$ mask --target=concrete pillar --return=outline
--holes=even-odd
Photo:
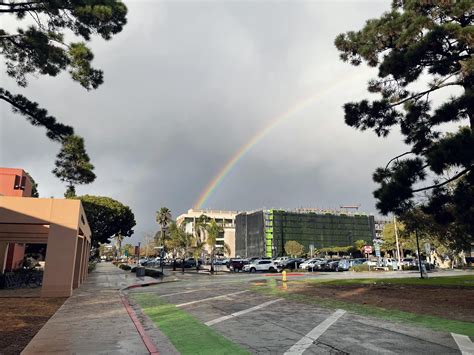
[[[83,250],[84,238],[78,237],[77,240],[76,253],[75,260],[74,273],[73,288],[77,288],[82,282],[82,270],[84,262],[83,257]]]
[[[4,272],[6,264],[7,258],[9,242],[0,242],[0,274]]]
[[[76,228],[55,224],[51,224],[48,239],[48,244],[45,262],[45,267],[41,297],[68,297],[72,295],[74,274],[74,268],[76,260],[77,234],[78,232]]]
[[[88,244],[89,244],[86,238],[83,245],[83,256],[82,254],[83,259],[82,261],[83,267],[81,271],[82,272],[81,276],[83,281],[86,279],[88,271]]]
[[[84,266],[82,272],[82,277],[84,281],[87,278],[89,261],[89,243],[86,239],[85,242],[83,246],[84,249],[83,254],[83,264]]]
[[[88,244],[87,242],[87,246],[85,254],[86,258],[86,265],[88,266],[90,255],[91,245],[90,241]],[[86,267],[85,274],[87,278],[88,272],[88,267]]]

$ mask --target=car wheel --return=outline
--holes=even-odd
[[[250,271],[251,273],[256,272],[256,269],[255,268],[251,268]]]
[[[270,267],[269,270],[269,272],[273,272],[272,273],[276,271],[273,267]]]

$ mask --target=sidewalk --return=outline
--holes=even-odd
[[[134,273],[124,271],[109,263],[98,263],[95,271],[91,273],[85,283],[75,290],[73,294],[35,336],[21,354],[49,354],[53,353],[70,354],[149,354],[135,326],[123,305],[120,295],[120,289],[136,284],[160,281],[149,277],[137,278]]]

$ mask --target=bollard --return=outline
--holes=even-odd
[[[287,281],[286,271],[284,271],[286,270],[282,271],[282,281],[285,282]]]

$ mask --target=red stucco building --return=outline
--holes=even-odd
[[[32,191],[32,182],[26,173],[23,169],[9,168],[0,168],[0,196],[31,197]],[[22,266],[25,249],[25,244],[10,243],[8,246],[7,252],[5,256],[6,262],[0,264],[0,265],[4,264],[4,270],[0,270],[0,272],[16,270]]]

